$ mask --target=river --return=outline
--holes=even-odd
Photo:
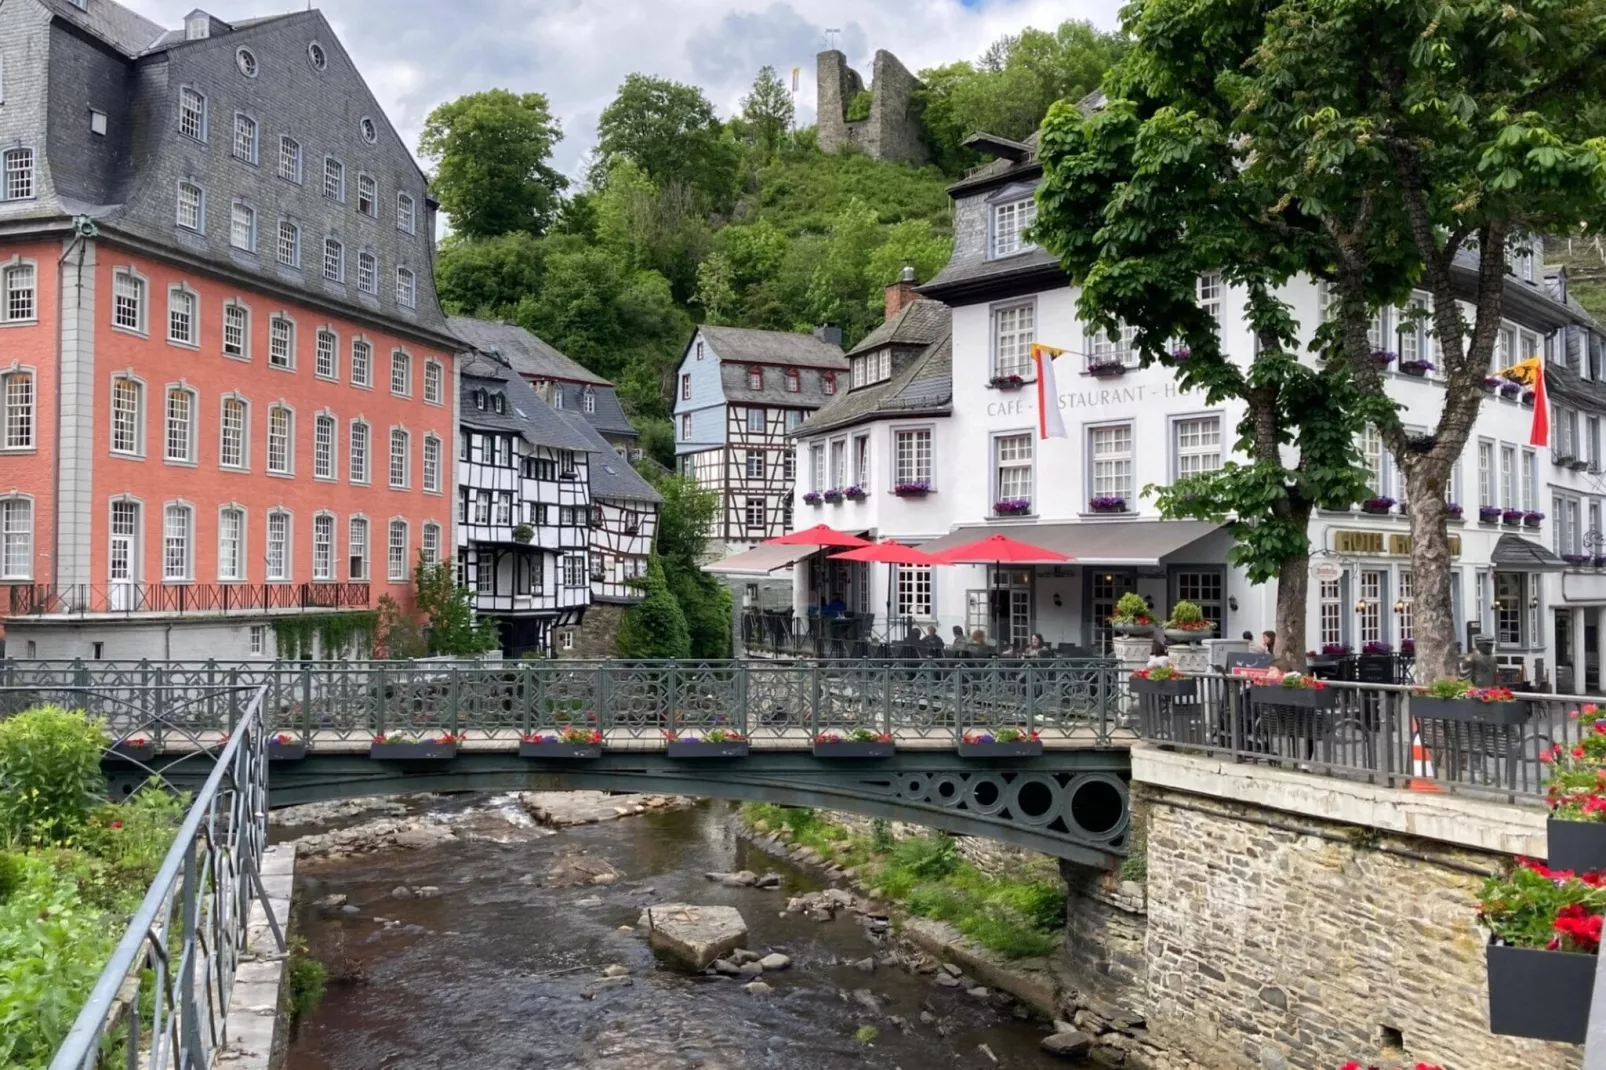
[[[709,801],[690,808],[565,829],[462,839],[423,851],[399,850],[301,868],[297,926],[313,954],[362,983],[331,983],[318,1010],[302,1023],[289,1049],[290,1070],[570,1070],[846,1070],[850,1068],[1063,1068],[1077,1065],[1039,1051],[1047,1023],[1022,1021],[1002,1007],[898,968],[880,967],[868,973],[852,964],[874,952],[864,931],[848,914],[823,923],[781,913],[788,896],[822,887],[809,873],[771,859],[733,835],[730,805]],[[749,925],[748,948],[790,955],[792,968],[763,975],[773,993],[752,995],[736,981],[690,975],[656,962],[642,939],[618,928],[634,925],[644,905],[670,901],[735,905]],[[618,882],[604,887],[544,887],[554,866],[579,852],[619,869]],[[745,869],[783,873],[780,891],[722,886],[704,879],[704,872]],[[436,809],[516,808],[515,800],[462,797],[431,802]],[[345,894],[359,913],[323,911],[309,905],[328,893]],[[602,987],[601,970],[612,963],[627,966],[631,983]],[[392,899],[392,888],[438,886],[434,898]],[[281,839],[305,830],[274,830]],[[576,906],[594,896],[601,906]]]

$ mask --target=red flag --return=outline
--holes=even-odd
[[[1550,426],[1543,360],[1536,362],[1533,385],[1535,405],[1530,438],[1530,445],[1537,447],[1545,447],[1549,445]]]

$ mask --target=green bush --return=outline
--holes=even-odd
[[[846,104],[844,117],[846,121],[851,122],[868,119],[871,113],[873,100],[873,93],[868,90],[862,90],[850,97]]]
[[[655,554],[649,560],[647,573],[640,585],[645,593],[642,601],[625,612],[617,633],[618,652],[621,657],[647,659],[688,657],[692,649],[686,618],[680,604],[668,588],[663,567]]]
[[[292,1028],[316,1011],[322,999],[327,984],[327,972],[323,963],[309,954],[303,939],[293,936],[289,964],[290,980],[289,1003],[289,1018]]]
[[[892,850],[896,842],[892,834],[890,823],[884,819],[878,818],[872,820],[871,827],[871,850],[877,854],[886,854]]]
[[[0,904],[7,902],[21,887],[25,879],[26,861],[22,855],[11,852],[0,852]]]
[[[0,840],[27,846],[43,846],[69,843],[105,792],[105,782],[99,764],[106,741],[101,725],[79,712],[70,712],[57,707],[34,708],[0,722]]]

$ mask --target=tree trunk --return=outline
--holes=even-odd
[[[1452,558],[1446,524],[1443,477],[1436,479],[1426,472],[1430,465],[1416,465],[1407,472],[1409,515],[1412,538],[1412,605],[1415,658],[1415,683],[1426,686],[1436,680],[1456,675],[1455,642],[1457,638],[1451,593]]]
[[[1278,583],[1274,664],[1284,671],[1304,672],[1307,668],[1306,645],[1310,556],[1307,542],[1305,550],[1283,559]],[[1302,518],[1307,529],[1311,508],[1307,503],[1292,510],[1295,520]]]

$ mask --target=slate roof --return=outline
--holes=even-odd
[[[839,394],[790,435],[795,438],[807,437],[880,418],[920,415],[950,415],[952,399],[952,340],[945,321],[942,334],[904,369],[887,382]]]
[[[612,383],[588,370],[518,324],[450,315],[447,319],[449,330],[472,348],[485,352],[497,352],[516,371],[528,377],[563,380],[612,387]]]
[[[824,393],[823,376],[829,371],[837,376],[837,395],[846,390],[848,375],[845,358],[842,369],[800,369],[798,393],[786,391],[784,372],[774,367],[766,368],[763,390],[754,390],[749,387],[747,373],[748,362],[720,362],[720,372],[723,396],[727,403],[782,408],[786,407],[815,409],[828,402],[832,396]]]
[[[907,305],[895,316],[879,325],[847,353],[850,357],[889,345],[929,345],[949,329],[950,315],[948,307],[936,301],[918,300]]]
[[[460,366],[460,420],[463,425],[480,430],[499,431],[520,434],[529,444],[589,453],[598,451],[592,438],[579,432],[562,416],[541,400],[530,386],[505,366],[482,356],[477,356]],[[474,394],[479,389],[506,394],[507,403],[503,413],[496,413],[491,407],[481,410],[476,407]]]
[[[604,433],[619,436],[638,437],[639,433],[624,413],[615,389],[610,386],[590,386],[594,401],[593,411],[588,413],[584,409],[584,394],[589,386],[563,382],[555,382],[554,387],[562,393],[562,411],[566,413],[572,412],[581,415],[591,426]]]
[[[809,334],[704,325],[700,331],[720,361],[783,365],[822,369],[846,370],[849,366],[840,346],[825,342]]]
[[[598,455],[591,459],[589,467],[590,490],[593,498],[661,504],[662,497],[601,435],[597,428],[586,420],[583,414],[576,412],[564,412],[557,414],[569,423],[572,429],[592,443],[592,451]]]
[[[131,57],[139,55],[153,46],[167,34],[165,27],[118,3],[97,2],[91,0],[87,10],[82,10],[68,0],[42,0],[43,4],[56,15],[81,27]]]

